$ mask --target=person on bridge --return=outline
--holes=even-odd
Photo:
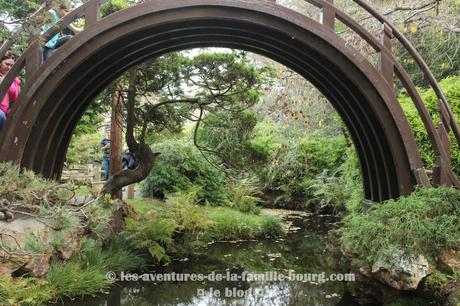
[[[20,80],[16,77],[13,82],[10,86],[5,96],[4,96],[0,105],[0,131],[3,126],[6,120],[11,103],[14,103],[17,98],[19,94],[20,88]],[[8,50],[5,54],[0,61],[0,83],[6,75],[10,70],[15,63],[16,57],[12,52]]]
[[[51,56],[55,49],[59,48],[73,37],[73,35],[66,35],[62,36],[58,33],[48,41],[42,49],[42,63],[50,56]],[[55,25],[59,20],[65,16],[70,12],[69,6],[66,2],[58,5],[56,9],[51,9],[48,11],[50,15],[49,18],[49,22],[42,26],[43,33],[47,31]],[[75,26],[69,23],[68,28],[75,34],[79,33],[82,29]]]
[[[103,154],[103,161],[104,177],[104,181],[106,181],[109,179],[110,161],[110,151],[111,153],[110,146],[110,141],[111,137],[110,130],[106,130],[106,136],[101,142],[99,146],[101,150],[102,148]]]

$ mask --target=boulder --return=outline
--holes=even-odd
[[[427,260],[422,254],[417,256],[409,254],[405,254],[401,251],[394,254],[394,255],[388,258],[379,258],[372,266],[372,270],[371,272],[373,277],[381,282],[398,290],[416,290],[421,280],[431,273],[432,269]]]
[[[19,270],[23,273],[33,276],[40,277],[45,276],[48,272],[50,259],[53,253],[57,252],[64,259],[68,259],[73,251],[78,248],[83,231],[72,232],[56,231],[46,224],[30,216],[21,214],[17,214],[15,219],[8,222],[4,221],[0,221],[0,276],[4,276],[9,275]],[[57,234],[62,234],[65,244],[61,246],[54,246],[52,242],[53,238]],[[27,249],[26,245],[30,242],[29,238],[35,238],[37,246],[37,250]]]

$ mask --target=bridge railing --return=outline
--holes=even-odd
[[[351,17],[336,7],[331,0],[304,0],[321,10],[321,24],[331,31],[335,31],[336,19],[356,33],[378,53],[378,70],[390,88],[394,89],[394,77],[398,78],[412,100],[422,120],[436,155],[436,165],[434,169],[432,183],[436,185],[441,184],[455,184],[460,186],[459,182],[452,171],[450,156],[450,140],[448,132],[452,131],[460,148],[460,130],[453,113],[433,74],[421,56],[408,40],[384,16],[380,14],[362,0],[352,0],[378,21],[382,26],[381,37],[376,37]],[[68,14],[53,27],[45,33],[33,41],[26,51],[20,56],[11,70],[0,85],[0,97],[4,95],[14,78],[25,68],[26,82],[32,79],[42,64],[40,50],[44,43],[77,19],[85,17],[85,28],[98,22],[100,18],[100,7],[107,0],[90,0]],[[397,39],[420,68],[438,97],[439,102],[438,109],[441,120],[440,125],[436,128],[433,120],[417,90],[410,76],[401,64],[397,61],[392,52],[392,38]],[[418,184],[431,185],[427,175],[425,169],[413,169]],[[6,41],[0,49],[0,56],[3,56],[12,41]]]
[[[321,10],[321,24],[335,32],[335,23],[337,19],[357,34],[378,53],[378,70],[390,88],[394,89],[394,77],[398,78],[412,100],[424,125],[436,156],[436,165],[433,171],[432,183],[436,185],[443,184],[460,186],[459,181],[452,172],[449,134],[451,130],[460,149],[460,130],[453,113],[433,74],[426,63],[416,49],[392,23],[362,0],[352,0],[380,23],[382,27],[380,40],[351,17],[333,5],[332,0],[304,0]],[[417,90],[409,74],[392,53],[392,41],[393,37],[398,40],[419,67],[437,96],[438,100],[438,110],[441,121],[437,128],[433,120]],[[418,183],[425,185],[430,185],[425,169],[413,169]]]

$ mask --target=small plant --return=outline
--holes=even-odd
[[[43,305],[47,302],[54,299],[56,294],[50,287],[46,280],[33,278],[21,278],[3,277],[0,277],[0,300],[2,305],[27,305],[32,306],[39,305]]]
[[[166,252],[167,248],[173,244],[173,235],[177,227],[176,222],[170,218],[160,218],[156,217],[152,218],[141,217],[141,220],[127,219],[126,223],[128,231],[132,233],[131,238],[135,241],[137,248],[146,248],[152,257],[158,262],[165,261],[169,261],[170,259]]]
[[[242,212],[257,214],[259,215],[261,208],[256,205],[262,201],[260,197],[259,197],[262,193],[260,185],[256,177],[247,177],[246,178],[236,179],[230,181],[228,185],[228,191],[230,203],[230,206],[235,208]]]
[[[58,263],[52,264],[46,279],[57,296],[62,297],[74,297],[94,294],[104,292],[110,285],[105,276],[107,272],[103,267],[93,266],[89,266],[83,269],[78,262],[72,261],[64,264]]]

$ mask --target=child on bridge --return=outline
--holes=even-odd
[[[0,105],[0,131],[3,126],[6,120],[11,103],[14,103],[17,98],[19,94],[20,88],[20,80],[16,77],[13,82],[10,86],[6,95],[4,96]],[[16,57],[12,52],[8,50],[5,54],[0,61],[0,83],[6,75],[10,70],[15,63]]]
[[[74,35],[66,35],[62,36],[58,33],[48,41],[42,49],[42,62],[44,62],[48,57],[52,55],[55,50],[71,39]],[[70,12],[69,5],[65,2],[58,5],[56,9],[51,9],[48,11],[50,15],[49,18],[49,22],[45,24],[42,28],[43,32],[45,32],[54,26],[59,20],[65,16]],[[82,29],[71,24],[67,27],[75,34],[79,33]]]

